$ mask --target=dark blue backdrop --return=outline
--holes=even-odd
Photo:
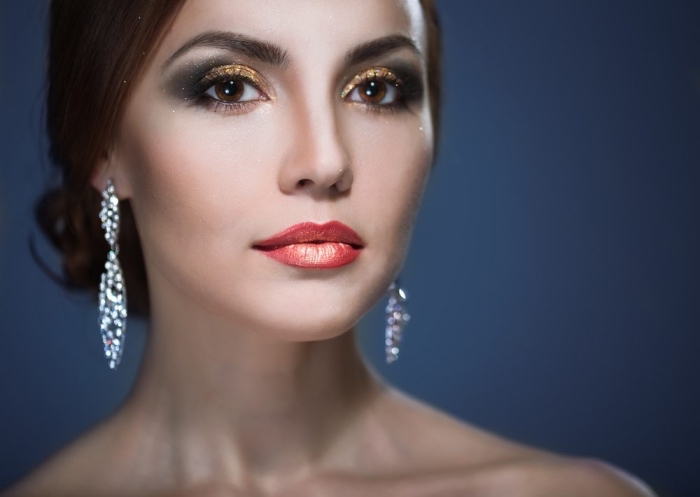
[[[700,496],[700,387],[700,338],[700,214],[700,10],[696,1],[449,1],[439,1],[445,30],[446,62],[446,99],[443,146],[418,222],[403,278],[412,296],[412,320],[400,361],[388,371],[382,364],[382,316],[378,308],[364,321],[363,344],[378,370],[401,388],[462,418],[516,439],[566,453],[604,458],[643,477],[666,496]],[[8,484],[113,409],[127,392],[137,366],[144,332],[132,323],[125,363],[117,374],[108,371],[101,357],[95,306],[84,297],[66,294],[43,275],[28,255],[32,204],[47,179],[42,132],[43,1],[1,0],[0,131],[0,487]],[[55,263],[44,242],[39,247]]]

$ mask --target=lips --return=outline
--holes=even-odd
[[[364,246],[364,242],[354,230],[336,220],[325,224],[307,223],[297,224],[266,240],[255,242],[253,248],[284,264],[296,267],[326,269],[344,266],[353,262],[358,258]]]

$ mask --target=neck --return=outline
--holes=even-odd
[[[142,368],[126,408],[140,428],[132,432],[140,457],[159,462],[160,470],[182,481],[213,477],[217,473],[224,473],[236,480],[275,478],[284,475],[286,479],[300,478],[316,467],[343,469],[356,463],[355,455],[362,441],[356,435],[359,427],[383,387],[369,372],[357,349],[353,330],[331,339],[305,342],[292,342],[271,338],[261,330],[240,329],[221,319],[184,305],[165,309],[154,302],[148,341]]]

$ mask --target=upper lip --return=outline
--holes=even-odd
[[[363,247],[364,243],[360,236],[353,230],[344,224],[338,221],[332,221],[324,224],[320,224],[309,222],[300,223],[292,226],[273,236],[265,240],[259,241],[254,243],[254,247],[261,248],[272,248],[295,244],[308,243],[324,243],[331,242],[348,244],[357,248]]]

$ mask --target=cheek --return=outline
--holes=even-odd
[[[395,116],[384,118],[366,116],[362,125],[353,125],[354,131],[347,133],[351,139],[355,169],[354,194],[357,198],[354,204],[358,209],[362,209],[364,219],[373,220],[367,227],[374,231],[374,238],[383,244],[382,248],[389,250],[404,249],[407,244],[413,222],[426,182],[432,158],[432,139],[429,121],[418,117],[408,119]]]
[[[270,195],[269,183],[274,182],[274,172],[268,167],[271,141],[265,134],[265,112],[232,119],[217,114],[188,110],[188,111],[140,113],[125,120],[120,143],[125,144],[120,157],[126,164],[132,184],[134,208],[146,256],[159,265],[185,260],[197,264],[230,259],[236,248],[246,246],[249,242],[247,234],[254,230],[250,208]],[[204,276],[208,271],[197,271]]]

